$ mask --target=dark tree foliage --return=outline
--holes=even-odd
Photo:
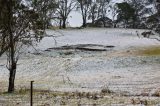
[[[135,19],[135,9],[130,5],[126,2],[122,2],[124,3],[117,3],[118,9],[118,13],[119,13],[117,17],[118,22],[119,21],[123,21],[125,24],[126,25],[127,25],[129,21],[134,21]]]

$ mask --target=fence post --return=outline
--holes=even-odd
[[[33,82],[35,81],[31,81],[30,85],[31,83],[30,88],[30,106],[33,106]]]

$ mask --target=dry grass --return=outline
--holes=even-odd
[[[37,106],[97,106],[108,105],[106,106],[122,104],[125,106],[132,104],[134,105],[139,104],[143,104],[146,106],[154,106],[160,103],[160,99],[157,97],[158,98],[152,97],[146,97],[136,96],[132,97],[128,96],[124,96],[116,94],[109,90],[104,89],[100,91],[102,92],[62,92],[57,91],[39,90],[34,90],[33,101],[34,99],[34,105]],[[12,94],[5,93],[1,93],[0,96],[0,105],[7,106],[28,106],[30,102],[30,93],[28,89],[21,89]]]
[[[156,46],[158,47],[150,47],[146,48],[143,50],[142,50],[138,52],[142,55],[149,56],[159,55],[160,57],[160,47]]]
[[[143,47],[136,49],[138,48],[136,48],[132,50],[120,51],[116,51],[112,52],[109,54],[107,54],[107,57],[119,57],[134,56],[160,56],[160,46],[152,46],[148,47],[145,47],[141,48]]]

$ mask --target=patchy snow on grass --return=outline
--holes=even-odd
[[[35,82],[35,88],[40,89],[67,91],[74,91],[78,90],[83,91],[99,91],[106,87],[112,90],[117,92],[119,91],[123,92],[127,92],[131,94],[139,94],[143,93],[144,89],[151,89],[150,91],[160,88],[160,68],[159,70],[160,62],[160,55],[156,55],[146,56],[142,54],[138,54],[140,50],[149,47],[160,47],[160,42],[156,41],[158,40],[143,38],[140,34],[147,30],[130,29],[122,29],[88,28],[84,29],[71,29],[54,31],[52,30],[47,30],[47,34],[57,36],[53,38],[51,37],[44,37],[41,42],[39,42],[35,48],[42,53],[35,55],[33,49],[29,48],[30,53],[22,56],[24,57],[20,59],[18,63],[17,69],[16,86],[29,86],[29,81],[34,80]],[[109,45],[116,46],[111,49],[106,51],[91,51],[73,50],[75,49],[67,50],[54,50],[44,51],[50,48],[59,47],[69,45],[77,45],[79,44],[87,44],[102,45],[107,46]],[[6,60],[1,56],[0,67],[0,76],[1,82],[6,82],[8,79],[8,71],[5,67]],[[97,46],[86,46],[90,49],[93,47],[97,48]],[[137,31],[140,37],[140,39],[137,35]],[[54,43],[56,38],[56,44]]]

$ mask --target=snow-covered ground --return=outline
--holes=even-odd
[[[41,50],[46,50],[44,49],[50,48],[56,46],[70,45],[81,44],[95,44],[110,45],[114,45],[115,47],[115,49],[126,49],[133,46],[134,47],[140,47],[152,45],[158,45],[160,44],[158,41],[145,38],[141,36],[141,33],[148,30],[142,30],[136,29],[138,30],[132,29],[112,29],[94,28],[89,28],[87,29],[74,29],[57,31],[54,33],[54,31],[52,30],[48,30],[47,32],[49,35],[61,36],[56,38],[57,43],[55,46],[55,42],[53,38],[49,37],[44,38],[41,42],[42,43],[39,43],[37,48]],[[137,31],[141,37],[140,39],[137,35]],[[55,34],[56,33],[56,35]]]
[[[160,42],[156,41],[158,40],[143,38],[141,35],[140,39],[137,35],[137,31],[139,35],[146,30],[124,29],[109,29],[89,28],[85,29],[71,29],[55,31],[51,30],[47,30],[47,33],[51,35],[53,34],[58,37],[55,38],[57,43],[55,45],[55,40],[51,37],[45,37],[41,42],[37,44],[36,48],[41,54],[33,55],[34,51],[29,47],[29,53],[27,53],[19,60],[17,70],[16,85],[17,87],[24,86],[29,86],[29,81],[34,80],[35,82],[35,87],[38,89],[56,90],[65,91],[79,90],[82,91],[99,91],[102,89],[108,88],[111,90],[118,92],[122,92],[134,94],[139,94],[145,92],[149,93],[153,93],[160,88],[160,55],[145,56],[145,55],[139,53],[140,50],[151,48],[160,47]],[[109,45],[116,46],[106,51],[91,51],[69,50],[55,50],[45,51],[49,48],[58,47],[66,45],[75,45],[77,44],[96,44],[105,46]],[[0,61],[0,81],[1,85],[3,84],[2,88],[7,85],[8,76],[8,72],[5,66],[6,62],[5,58],[1,56]]]

